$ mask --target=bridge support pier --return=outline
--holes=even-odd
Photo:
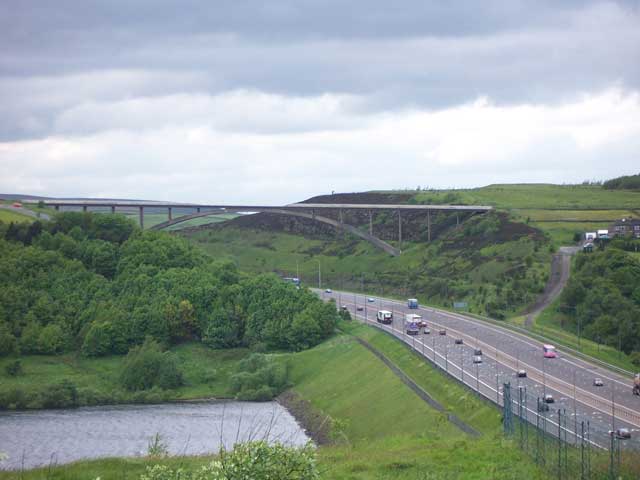
[[[171,221],[172,219],[172,207],[168,207],[168,220]]]
[[[144,208],[145,207],[141,206],[139,208],[139,224],[141,229],[145,228],[144,227]]]
[[[372,235],[373,235],[373,214],[371,210],[368,211],[369,217],[369,234]]]
[[[60,210],[60,206],[59,205],[55,205],[55,207],[54,207],[56,211],[59,211]]]
[[[87,205],[83,205],[82,210],[84,211],[82,212],[87,212]]]
[[[343,225],[343,213],[342,209],[339,209],[339,233],[342,234],[343,234],[344,230]]]
[[[115,214],[116,209],[115,205],[112,205],[111,208],[111,214]]]
[[[431,215],[430,210],[427,210],[427,226],[428,240],[430,243],[431,239]]]
[[[398,239],[400,245],[402,242],[402,219],[400,210],[399,209],[397,213],[398,215]]]

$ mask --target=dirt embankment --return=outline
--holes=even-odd
[[[301,397],[292,390],[288,390],[279,395],[276,400],[287,409],[303,428],[309,437],[318,445],[325,445],[331,443],[331,434],[332,422],[331,417],[318,411],[312,406],[310,402]]]

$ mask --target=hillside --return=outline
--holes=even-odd
[[[425,302],[449,306],[455,301],[466,301],[472,311],[489,314],[501,318],[514,313],[534,300],[545,285],[550,255],[549,241],[541,231],[521,222],[513,221],[506,212],[474,216],[460,214],[458,226],[455,213],[438,212],[432,215],[432,242],[427,241],[427,214],[422,212],[403,214],[403,243],[397,243],[397,218],[390,212],[375,214],[373,228],[374,235],[402,248],[400,257],[391,257],[367,243],[346,234],[339,234],[330,226],[307,219],[273,214],[258,214],[239,218],[222,224],[185,230],[183,235],[201,246],[213,256],[231,258],[244,270],[253,272],[270,271],[300,277],[307,283],[317,286],[319,263],[322,285],[406,296],[416,295]],[[411,193],[368,192],[361,194],[343,194],[311,198],[306,202],[319,203],[335,202],[354,203],[416,203],[416,195]],[[344,212],[344,221],[365,230],[369,228],[367,212]],[[338,219],[337,211],[322,212],[324,216]]]
[[[306,219],[273,214],[259,214],[243,217],[213,226],[186,229],[183,234],[214,256],[234,259],[242,269],[254,272],[271,271],[290,276],[298,275],[309,284],[317,285],[319,265],[322,285],[405,296],[414,295],[426,302],[450,307],[455,300],[467,302],[471,311],[501,318],[517,315],[543,291],[550,271],[551,253],[563,245],[573,245],[575,234],[607,226],[616,219],[640,214],[640,192],[606,190],[596,185],[572,185],[522,184],[517,185],[495,185],[474,189],[343,193],[309,198],[306,203],[331,203],[482,204],[496,207],[495,213],[473,217],[448,213],[432,214],[432,242],[427,242],[427,214],[420,212],[403,214],[403,243],[399,245],[397,217],[392,212],[376,213],[373,222],[374,235],[402,249],[402,256],[392,258],[354,237],[337,234],[333,227]],[[364,212],[344,212],[344,222],[368,231],[368,213]],[[338,220],[338,212],[329,210],[322,215]]]

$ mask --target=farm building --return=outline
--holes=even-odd
[[[630,217],[628,218],[624,218],[614,222],[609,229],[611,236],[622,236],[631,235],[636,238],[640,238],[640,219],[635,219]]]

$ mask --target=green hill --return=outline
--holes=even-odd
[[[450,307],[455,300],[467,302],[471,311],[499,318],[517,316],[541,293],[548,278],[551,254],[560,246],[574,244],[575,234],[607,227],[616,219],[640,214],[640,192],[605,189],[598,185],[515,184],[456,190],[416,190],[338,194],[311,198],[307,202],[380,203],[490,205],[497,209],[494,213],[472,217],[443,213],[432,215],[432,242],[427,242],[426,213],[403,214],[403,244],[397,242],[397,218],[390,212],[375,214],[373,229],[376,236],[402,249],[400,257],[391,257],[367,243],[349,235],[339,235],[332,227],[308,220],[270,214],[258,214],[207,227],[187,229],[182,235],[201,246],[213,256],[233,259],[243,270],[254,272],[272,271],[287,276],[300,276],[306,284],[318,285],[319,268],[323,286],[381,293],[403,297],[414,295],[426,303]],[[364,213],[344,212],[344,222],[368,231],[368,216]],[[326,215],[337,219],[337,212],[330,212]]]

